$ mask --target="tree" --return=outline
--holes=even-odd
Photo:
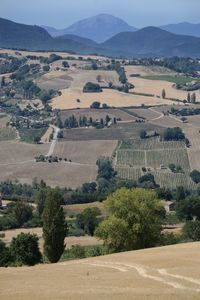
[[[4,242],[0,239],[0,267],[7,267],[11,261],[11,257],[10,253],[9,248],[7,248]]]
[[[38,190],[34,196],[34,202],[36,203],[37,207],[37,211],[40,217],[41,216],[42,216],[46,200],[47,196],[47,190],[45,189],[40,189],[39,192]]]
[[[164,131],[163,135],[163,139],[166,141],[170,141],[174,140],[176,141],[183,140],[185,139],[185,135],[182,130],[181,128],[177,127],[173,128],[168,128]]]
[[[196,93],[193,93],[191,96],[191,103],[196,103]]]
[[[21,227],[24,223],[28,222],[32,217],[32,207],[28,204],[22,201],[18,201],[14,208],[13,213],[18,225],[19,226]]]
[[[34,139],[34,143],[39,144],[41,140],[40,136],[35,136]]]
[[[140,137],[141,139],[145,139],[147,136],[147,132],[145,130],[141,130],[140,133]]]
[[[192,179],[196,184],[199,183],[200,183],[200,172],[197,170],[193,170],[190,174],[190,176]]]
[[[158,245],[160,238],[162,228],[161,225],[161,215],[163,215],[164,208],[161,203],[161,202],[156,199],[156,194],[152,191],[141,189],[129,189],[123,188],[118,190],[107,198],[105,202],[105,207],[108,214],[108,218],[100,224],[96,231],[96,235],[105,241],[103,242],[108,246],[111,251],[125,251],[137,249],[141,249],[151,247]]]
[[[88,93],[92,92],[93,93],[98,93],[102,92],[102,89],[100,85],[95,83],[89,82],[87,83],[86,83],[83,89],[83,90],[84,93]]]
[[[70,67],[68,62],[67,61],[63,61],[62,64],[64,68],[69,68]]]
[[[185,236],[193,241],[200,241],[200,221],[198,220],[194,220],[196,221],[190,221],[185,224],[183,230]]]
[[[100,109],[101,103],[97,101],[96,101],[92,103],[90,107],[90,108],[95,109]]]
[[[195,219],[200,220],[200,197],[198,197],[192,196],[194,197],[186,198],[185,200],[177,202],[176,209],[177,214],[180,219],[183,220],[191,220]]]
[[[27,265],[32,266],[40,262],[42,257],[40,252],[39,249],[38,242],[39,238],[35,235],[33,235],[29,233],[25,234],[26,233],[22,233],[12,240],[10,247],[11,256],[12,256],[15,263],[22,265]]]
[[[110,180],[117,175],[116,174],[116,173],[113,168],[112,165],[111,161],[107,158],[101,159],[97,160],[96,164],[98,167],[98,178],[103,178],[109,180]]]
[[[166,92],[164,88],[162,91],[162,98],[165,99],[166,97]]]
[[[64,251],[65,247],[64,241],[67,231],[67,227],[65,222],[65,218],[63,209],[61,205],[61,194],[56,190],[49,192],[45,204],[43,215],[43,225],[44,247],[44,252],[47,257],[51,263],[55,263],[59,261],[60,258]]]
[[[82,229],[89,235],[93,236],[96,228],[98,225],[99,221],[97,217],[101,214],[99,209],[96,207],[92,207],[94,208],[86,208],[81,214],[77,215],[76,224],[77,222],[78,227]]]
[[[97,77],[96,78],[98,83],[99,83],[103,80],[102,79],[101,75],[97,75]]]
[[[191,101],[191,96],[189,92],[187,95],[187,102],[190,103]]]
[[[179,186],[178,188],[177,186],[176,193],[176,201],[181,201],[185,199],[186,197],[186,195],[185,190],[183,186]]]
[[[3,87],[6,85],[5,79],[4,75],[1,79],[1,85],[0,86]]]

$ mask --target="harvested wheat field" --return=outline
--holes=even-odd
[[[130,78],[128,79],[130,83],[134,84],[135,87],[134,92],[139,93],[145,93],[150,94],[161,97],[162,94],[162,90],[165,89],[166,93],[166,98],[170,98],[182,100],[188,99],[187,98],[188,91],[179,90],[172,86],[174,84],[166,81],[158,80],[152,80],[140,78],[132,78],[128,77]],[[197,94],[197,100],[200,95],[199,91]]]
[[[109,117],[113,119],[115,117],[116,119],[120,119],[122,121],[135,121],[137,118],[133,116],[126,112],[119,109],[112,109],[106,108],[108,109],[80,109],[66,110],[62,110],[60,113],[60,114],[62,121],[65,121],[66,118],[68,118],[73,115],[77,118],[75,119],[79,119],[80,115],[81,117],[85,116],[88,118],[92,117],[95,120],[100,120],[101,118],[105,119],[108,114],[109,116]]]
[[[200,243],[183,244],[117,254],[101,257],[60,263],[52,265],[41,265],[34,267],[11,268],[1,269],[0,274],[1,287],[0,292],[0,299],[5,300],[56,300],[103,300],[123,300],[148,300],[196,300],[200,299],[200,266],[199,268],[200,254],[199,249]]]
[[[43,235],[42,228],[30,228],[28,229],[16,229],[8,230],[4,231],[5,235],[5,236],[3,239],[3,240],[8,246],[11,242],[11,240],[21,233],[26,233],[36,234],[39,238],[39,245],[42,252],[43,250],[43,245],[44,243],[42,235]],[[87,246],[94,245],[102,244],[102,241],[101,241],[94,237],[88,236],[75,237],[71,236],[73,237],[66,237],[65,239],[66,249],[68,249],[75,245]]]
[[[98,101],[102,104],[105,103],[112,107],[121,107],[136,106],[140,106],[144,104],[146,105],[153,106],[167,104],[172,106],[173,102],[169,100],[165,100],[154,97],[149,97],[131,94],[122,93],[115,90],[111,90],[107,89],[100,93],[83,93],[81,89],[77,90],[71,88],[65,89],[61,91],[63,95],[53,98],[51,102],[52,109],[65,109],[84,108],[88,108],[94,101]],[[81,102],[76,102],[78,98]]]
[[[28,161],[15,164],[16,163],[5,165],[4,163],[3,168],[4,172],[0,174],[0,181],[9,180],[17,180],[21,183],[26,183],[31,185],[33,178],[37,178],[39,181],[43,179],[46,183],[52,187],[60,186],[61,187],[66,187],[75,188],[81,186],[83,183],[95,181],[97,174],[97,169],[96,165],[83,164],[72,162],[61,162],[52,164],[47,162],[45,163],[38,163],[34,161]]]
[[[76,141],[60,142],[56,144],[56,146],[54,154],[59,157],[71,159],[72,163],[76,163],[85,164],[87,167],[87,164],[95,166],[98,159],[100,156],[108,157],[112,156],[113,153],[116,147],[117,147],[118,141],[106,140],[95,140],[91,141]]]
[[[134,74],[140,74],[141,76],[158,75],[175,75],[176,73],[171,70],[168,69],[163,67],[157,66],[147,66],[149,67],[143,66],[138,65],[140,66],[135,65],[137,66],[125,66],[125,69],[127,77],[128,77]]]
[[[21,55],[22,56],[26,56],[31,55],[39,57],[41,56],[45,57],[49,57],[53,53],[61,56],[65,58],[69,56],[69,57],[73,57],[73,58],[78,60],[81,57],[85,58],[83,59],[88,59],[88,58],[92,60],[98,59],[99,60],[105,61],[105,57],[101,56],[91,55],[82,55],[74,54],[66,52],[47,51],[32,51],[16,50],[0,48],[0,53],[6,53],[9,55],[15,56],[19,56],[19,52]]]
[[[67,88],[70,86],[73,79],[69,74],[68,76],[67,72],[61,71],[52,71],[50,72],[45,74],[36,80],[37,85],[42,89],[47,89],[45,90],[53,89],[58,90]]]

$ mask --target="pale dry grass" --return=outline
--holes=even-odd
[[[167,82],[168,81],[156,80],[151,80],[139,78],[130,78],[128,79],[130,83],[134,84],[135,88],[133,91],[139,93],[147,93],[162,97],[162,90],[165,89],[166,93],[166,98],[171,98],[178,99],[183,101],[183,100],[187,99],[187,95],[188,93],[187,91],[177,90],[174,86],[173,88],[173,83]],[[199,91],[195,94],[197,94],[197,98],[199,97],[200,99],[200,91]],[[163,104],[165,103],[163,100]]]
[[[26,51],[16,50],[0,48],[0,53],[7,53],[10,55],[15,56],[19,56],[15,54],[17,52],[21,54],[21,56],[25,56],[32,55],[39,57],[40,56],[48,57],[52,54],[54,53],[63,57],[65,57],[69,56],[74,58],[78,60],[80,56],[81,57],[84,57],[82,58],[87,59],[89,58],[93,60],[98,59],[101,61],[104,61],[105,59],[105,57],[92,55],[81,55],[73,54],[65,52],[47,51],[49,52],[36,51],[38,52],[30,51]]]
[[[11,243],[12,239],[17,237],[20,233],[29,233],[37,235],[39,239],[39,245],[42,252],[44,243],[43,236],[42,228],[32,228],[26,229],[20,228],[22,229],[15,229],[3,231],[4,234],[5,232],[5,236],[2,240],[8,245]],[[66,237],[65,239],[66,249],[70,248],[74,245],[88,246],[93,245],[102,244],[102,242],[97,239],[97,238],[89,236],[83,236],[81,237]]]
[[[200,243],[190,243],[158,248],[116,254],[107,256],[61,263],[52,265],[41,265],[33,267],[11,268],[1,269],[0,274],[1,287],[0,294],[0,299],[5,300],[24,300],[28,299],[33,300],[67,300],[103,300],[148,300],[199,300],[200,294],[200,270],[199,266],[200,254],[199,249]]]
[[[101,93],[83,93],[81,90],[69,88],[61,91],[62,95],[54,98],[51,102],[52,109],[64,109],[85,108],[89,108],[91,104],[95,101],[99,101],[101,104],[105,103],[112,107],[121,107],[136,106],[140,106],[144,104],[150,106],[162,105],[166,104],[171,105],[174,103],[172,101],[160,99],[153,97],[140,96],[131,94],[121,93],[115,90],[106,89]],[[77,99],[79,99],[80,103],[77,102]]]
[[[140,74],[141,76],[158,75],[175,75],[176,73],[171,70],[168,69],[163,67],[155,66],[147,66],[149,67],[143,66],[125,66],[125,69],[127,77],[128,77],[133,74]]]
[[[78,163],[87,165],[87,164],[95,166],[98,159],[100,156],[110,157],[117,146],[118,142],[119,141],[99,140],[94,140],[92,141],[77,141],[57,142],[54,154],[59,157],[71,159],[73,164],[74,163]]]

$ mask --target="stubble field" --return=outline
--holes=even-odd
[[[33,300],[51,300],[55,299],[60,300],[68,299],[79,300],[103,300],[119,300],[123,299],[128,300],[138,299],[143,300],[198,300],[200,296],[200,273],[199,262],[200,258],[199,249],[200,243],[190,243],[184,244],[116,254],[102,257],[67,262],[51,265],[40,265],[35,267],[9,268],[0,270],[1,289],[0,290],[0,299],[5,300],[23,300],[28,299]]]

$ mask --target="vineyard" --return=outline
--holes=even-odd
[[[152,174],[154,175],[156,183],[157,183],[161,186],[167,186],[173,188],[181,185],[189,187],[195,186],[189,176],[190,170],[190,165],[189,161],[186,147],[184,142],[174,141],[167,142],[158,140],[160,138],[151,138],[143,140],[131,140],[123,141],[117,151],[116,156],[116,164],[115,168],[118,174],[118,178],[127,179],[138,180],[141,176],[145,174],[145,168]],[[169,165],[173,163],[176,167],[179,166],[181,170],[180,173],[174,173],[170,170]]]

